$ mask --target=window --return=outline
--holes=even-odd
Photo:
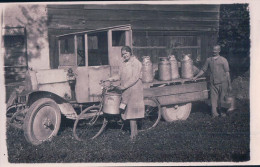
[[[108,43],[107,32],[97,32],[99,33],[88,34],[88,66],[95,66],[108,65]]]
[[[3,53],[2,53],[4,57],[5,83],[7,85],[11,84],[14,82],[19,82],[24,81],[25,77],[25,74],[27,70],[28,65],[27,64],[27,59],[26,40],[25,29],[22,27],[7,27],[2,29],[3,31],[3,43],[2,47],[4,48]]]
[[[85,66],[85,40],[84,35],[78,35],[77,38],[77,65],[80,66]]]
[[[180,62],[181,59],[182,61],[183,55],[190,54],[192,55],[193,60],[200,60],[201,55],[200,38],[196,36],[169,36],[168,39],[168,45],[170,49],[171,47],[171,54],[175,55]]]
[[[98,37],[96,36],[88,36],[88,48],[91,49],[98,49]]]
[[[126,34],[125,36],[125,31],[112,31],[112,46],[124,46],[125,44],[125,38]]]
[[[23,35],[8,35],[4,36],[4,47],[9,48],[23,48],[25,44],[25,38],[24,40],[25,36]]]
[[[180,61],[182,60],[182,55],[185,54],[191,54],[194,61],[201,61],[201,37],[197,35],[194,35],[188,32],[182,32],[162,31],[134,31],[133,34],[133,50],[134,54],[138,57],[142,57],[144,55],[149,55],[154,63],[159,61],[158,57],[164,57],[171,54],[175,55],[179,62]]]
[[[60,44],[60,53],[63,54],[73,54],[74,52],[74,36],[69,37],[64,39],[61,39]]]
[[[74,36],[68,36],[68,37],[60,39],[60,48],[59,65],[62,66],[73,66],[77,65],[77,60],[75,54],[75,47]]]

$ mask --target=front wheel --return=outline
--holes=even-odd
[[[161,118],[161,107],[159,101],[154,98],[150,98],[146,97],[144,98],[145,108],[145,117],[140,122],[140,131],[143,131],[148,130],[155,127],[159,122]]]
[[[186,104],[181,104],[170,107],[163,107],[162,110],[162,115],[165,121],[170,122],[176,121],[179,120],[186,120],[189,116],[191,111],[192,105],[192,103],[188,103]]]
[[[55,101],[49,98],[43,98],[36,101],[31,105],[26,114],[24,121],[23,128],[25,137],[28,142],[33,144],[34,145],[38,145],[45,141],[50,140],[57,134],[60,127],[61,119],[61,115],[60,110],[58,106]]]
[[[100,106],[91,106],[82,111],[79,115],[75,121],[73,128],[73,134],[76,140],[81,141],[91,139],[93,139],[99,136],[104,130],[107,124],[107,120],[103,117],[103,113],[100,110]]]

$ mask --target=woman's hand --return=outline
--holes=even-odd
[[[115,80],[111,77],[107,79],[108,81],[113,82]]]
[[[116,76],[112,76],[107,79],[108,80],[112,82],[115,82],[120,80],[120,76],[118,75],[114,75]]]
[[[229,85],[228,90],[230,93],[232,91],[232,87],[233,86]]]
[[[121,91],[125,89],[123,86],[120,85],[115,88]]]
[[[196,81],[198,77],[196,76],[191,79],[192,81]]]

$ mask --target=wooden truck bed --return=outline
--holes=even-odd
[[[150,83],[144,83],[144,97],[156,97],[162,106],[163,105],[175,104],[186,103],[195,101],[199,101],[208,99],[208,94],[207,83],[205,78],[200,78],[195,81],[191,81],[190,79],[178,79],[170,81],[161,81],[155,80],[154,82]]]

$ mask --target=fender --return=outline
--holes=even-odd
[[[70,103],[66,100],[62,98],[56,94],[50,92],[44,91],[35,91],[28,94],[27,95],[27,106],[29,106],[37,100],[41,98],[50,98],[54,100],[57,104],[59,107],[61,112],[66,118],[71,119],[75,119],[77,118],[77,114],[76,112]]]
[[[65,117],[66,115],[66,118],[70,119],[74,119],[74,121],[77,117],[77,113],[76,112],[70,103],[61,103],[63,104],[58,104],[59,108],[60,108],[61,112]]]
[[[43,70],[37,71],[28,70],[25,77],[25,84],[17,89],[12,93],[11,98],[9,98],[7,107],[8,109],[13,107],[17,108],[17,103],[25,108],[30,107],[35,101],[41,98],[51,98],[56,102],[60,109],[62,114],[71,119],[75,119],[77,116],[76,112],[70,103],[71,97],[71,90],[67,78],[67,70],[54,69],[56,70]]]
[[[24,90],[31,91],[40,91],[51,92],[58,95],[59,96],[68,100],[72,97],[71,90],[67,77],[67,70],[61,69],[47,69],[49,70],[30,71],[29,69],[26,81],[26,89]]]

